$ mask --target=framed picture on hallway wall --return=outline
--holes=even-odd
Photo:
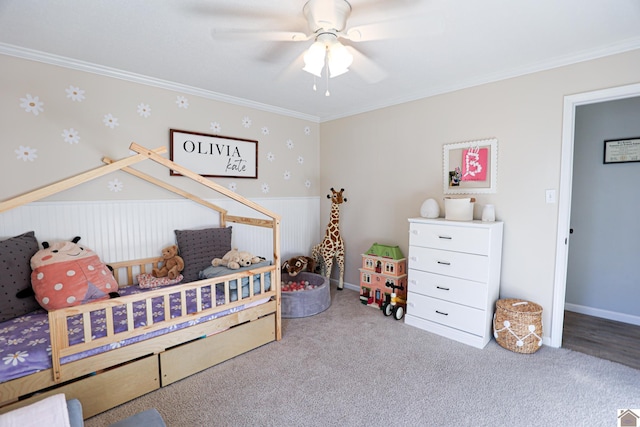
[[[170,159],[176,163],[192,170],[202,176],[207,177],[248,178],[258,179],[258,141],[172,129],[170,129]],[[170,175],[181,175],[174,171],[170,171]]]
[[[635,138],[628,139],[608,140],[604,140],[604,158],[603,163],[606,164],[615,163],[640,162],[640,137]]]

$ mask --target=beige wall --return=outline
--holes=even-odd
[[[528,299],[543,305],[545,329],[550,332],[553,294],[558,204],[545,204],[545,190],[559,188],[560,172],[563,97],[567,95],[640,82],[640,50],[497,82],[358,115],[321,124],[321,190],[328,191],[329,187],[344,187],[348,200],[341,212],[341,228],[347,251],[345,282],[358,286],[361,255],[373,242],[400,245],[406,256],[408,245],[408,217],[418,216],[421,203],[428,198],[443,199],[442,144],[494,137],[498,139],[498,186],[496,194],[474,196],[477,200],[475,217],[479,219],[481,206],[488,203],[495,204],[497,219],[505,222],[502,269],[501,296]],[[327,224],[329,201],[321,197],[321,222]]]
[[[169,147],[169,128],[213,134],[211,121],[221,125],[221,135],[258,141],[258,179],[220,178],[215,181],[225,186],[235,183],[237,192],[246,197],[306,197],[319,195],[319,124],[315,121],[229,103],[133,81],[108,76],[0,54],[0,127],[2,131],[0,165],[0,201],[100,165],[102,156],[118,159],[129,155],[129,144],[134,141],[149,148]],[[50,198],[56,200],[161,199],[175,197],[163,190],[152,188],[121,171]],[[187,189],[210,198],[218,196],[210,193],[201,194],[201,187],[182,177],[169,177],[167,169],[153,164],[141,164],[136,167],[171,183],[186,183]],[[20,106],[27,94],[43,103],[37,115]],[[32,161],[18,159],[15,151],[21,146],[36,150]],[[68,97],[66,90],[72,86],[84,90],[84,99],[76,101]],[[79,142],[66,143],[62,133],[73,128],[78,134]],[[107,113],[118,119],[118,126],[108,127],[102,122]],[[114,192],[108,188],[115,178],[122,182],[122,191]],[[142,117],[137,110],[141,103],[148,105],[152,114]],[[189,108],[179,108],[178,97],[186,98]],[[252,121],[248,128],[242,124],[246,116]]]

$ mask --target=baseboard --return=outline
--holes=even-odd
[[[346,289],[354,290],[359,292],[360,291],[360,287],[361,286],[352,284],[345,282],[343,282],[343,287]],[[339,282],[339,280],[337,279],[330,278],[330,283],[335,285],[337,286]]]
[[[640,326],[640,316],[631,315],[624,313],[615,312],[596,308],[578,305],[577,304],[565,303],[565,310],[601,318],[636,325]]]

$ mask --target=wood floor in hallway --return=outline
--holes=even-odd
[[[565,310],[564,319],[563,340],[562,347],[616,362],[635,368],[640,370],[640,326],[610,320],[591,316]]]

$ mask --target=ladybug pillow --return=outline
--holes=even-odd
[[[58,242],[51,245],[47,242],[43,242],[43,248],[34,254],[30,262],[32,268],[31,279],[32,287],[37,301],[45,310],[51,310],[83,304],[95,300],[104,299],[117,296],[118,284],[108,267],[102,262],[94,251],[78,244],[80,237],[76,237],[71,241]]]

